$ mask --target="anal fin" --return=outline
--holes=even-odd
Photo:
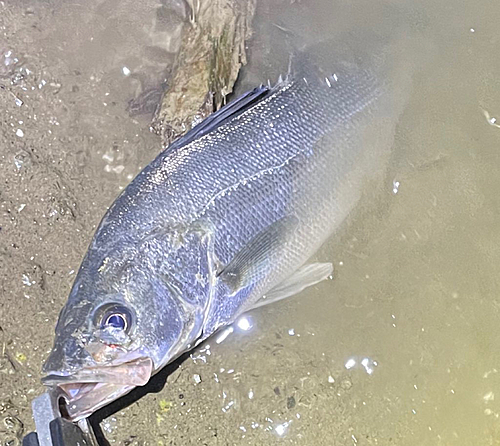
[[[265,294],[255,305],[251,307],[252,310],[281,300],[296,294],[300,292],[306,288],[316,284],[328,278],[333,272],[333,263],[313,263],[311,264],[307,264],[301,267],[285,280]]]

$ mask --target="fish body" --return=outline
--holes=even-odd
[[[44,367],[45,384],[62,388],[67,396],[69,418],[79,419],[137,386],[145,384],[150,376],[187,350],[256,305],[263,296],[280,287],[296,274],[355,206],[367,181],[379,171],[390,148],[402,100],[390,90],[392,84],[382,77],[379,58],[371,65],[339,61],[325,77],[318,69],[305,69],[272,87],[259,87],[221,109],[171,145],[138,175],[110,207],[96,232],[76,278],[68,300],[59,317],[54,348]]]

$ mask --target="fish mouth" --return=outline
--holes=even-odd
[[[153,363],[150,357],[140,357],[123,363],[83,368],[74,372],[55,371],[42,378],[42,383],[47,386],[56,387],[60,390],[59,402],[61,414],[66,418],[72,421],[77,421],[88,416],[97,410],[129,392],[135,387],[145,385],[151,377],[153,369]]]

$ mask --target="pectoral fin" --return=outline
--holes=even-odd
[[[218,274],[218,278],[224,282],[230,289],[233,294],[263,277],[270,266],[270,262],[276,261],[275,255],[283,248],[289,234],[297,228],[298,220],[296,217],[285,217],[275,222],[258,234],[245,246],[235,255],[231,262],[224,267]]]
[[[307,264],[301,267],[288,278],[263,296],[251,309],[258,308],[281,300],[296,294],[308,287],[316,284],[328,278],[333,273],[333,267],[332,263],[314,263],[312,264]]]

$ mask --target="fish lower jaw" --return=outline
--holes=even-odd
[[[50,373],[41,381],[46,385],[56,390],[59,399],[61,412],[64,417],[72,421],[77,421],[88,416],[97,410],[124,395],[137,386],[145,385],[149,380],[153,372],[153,364],[151,358],[143,357],[120,364],[85,368],[72,373],[59,371]]]
[[[131,391],[136,386],[131,386],[115,385],[107,383],[73,383],[69,384],[63,384],[57,385],[61,392],[59,399],[59,408],[63,417],[71,421],[75,422],[87,417],[96,411]]]

